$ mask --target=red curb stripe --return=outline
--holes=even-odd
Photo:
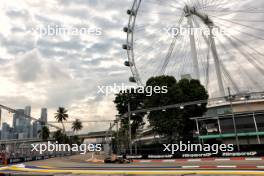
[[[214,158],[202,158],[202,161],[214,161],[216,159]]]
[[[231,160],[245,160],[245,157],[233,157],[231,158],[229,159]]]
[[[258,167],[256,166],[237,166],[237,168],[242,169],[256,169]]]

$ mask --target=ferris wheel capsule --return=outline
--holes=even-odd
[[[136,83],[136,79],[133,77],[129,77],[129,82]]]
[[[132,47],[129,45],[125,44],[121,46],[123,47],[122,48],[125,50],[131,50]]]
[[[129,61],[125,61],[124,64],[125,66],[130,67],[134,64],[133,63]]]
[[[129,27],[125,27],[124,26],[123,31],[127,33],[131,33],[132,31],[133,30]]]
[[[136,16],[134,15],[136,14],[134,10],[129,10],[131,9],[127,10],[127,14],[130,15]]]

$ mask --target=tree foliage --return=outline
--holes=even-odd
[[[76,119],[72,124],[72,129],[74,132],[79,131],[83,128],[82,122],[78,119]]]
[[[59,107],[56,113],[55,114],[55,119],[62,124],[63,130],[64,133],[65,131],[65,127],[63,122],[67,120],[69,116],[68,117],[67,111],[68,113],[67,109],[66,109],[63,107]]]
[[[124,91],[117,94],[116,95],[114,102],[116,105],[116,106],[119,116],[122,116],[121,123],[122,121],[121,125],[122,131],[121,129],[120,132],[123,131],[123,133],[126,133],[128,130],[128,116],[123,116],[123,115],[128,113],[128,104],[130,104],[130,110],[132,111],[144,107],[143,103],[145,98],[144,94],[136,93],[138,92],[133,89],[125,91]],[[144,118],[145,113],[139,113],[135,114],[131,114],[131,126],[132,138],[134,138],[136,133],[136,130],[143,125],[144,125],[143,116]],[[119,134],[121,136],[127,134]]]
[[[149,113],[148,118],[150,125],[156,133],[161,135],[166,136],[169,141],[186,140],[192,140],[193,132],[195,128],[195,124],[193,120],[190,120],[190,117],[195,117],[202,116],[206,111],[206,104],[199,104],[197,105],[192,105],[180,108],[167,109],[166,111],[153,111]],[[207,100],[208,96],[207,92],[198,80],[193,80],[183,79],[177,82],[175,78],[171,76],[159,76],[150,78],[147,82],[147,86],[167,86],[168,90],[167,94],[154,94],[150,97],[146,97],[145,104],[146,108],[154,107],[158,107],[162,106],[194,101],[201,100]]]
[[[43,126],[38,132],[40,138],[45,141],[48,140],[48,139],[50,135],[50,131],[48,127],[47,126]]]
[[[130,102],[131,110],[137,110],[143,108],[150,108],[176,104],[201,100],[208,100],[208,94],[203,85],[202,86],[198,80],[190,79],[192,80],[184,79],[177,82],[173,76],[160,76],[156,77],[153,77],[148,80],[146,84],[146,88],[149,87],[157,87],[157,86],[161,88],[165,86],[167,87],[167,93],[158,93],[152,92],[152,96],[146,96],[146,94],[138,93],[133,93],[133,91],[130,91],[131,93],[120,92],[120,93],[116,95],[114,102],[118,111],[119,115],[125,115],[128,111],[128,102]],[[165,137],[171,142],[179,140],[187,141],[188,140],[192,140],[193,134],[195,127],[195,122],[189,118],[195,117],[202,116],[206,111],[206,103],[203,104],[191,105],[181,108],[176,108],[168,109],[164,111],[154,111],[150,112],[147,116],[149,123],[155,133]],[[143,125],[143,118],[147,113],[139,113],[131,116],[132,124],[132,136],[135,137],[136,131],[139,127]],[[122,118],[122,125],[119,131],[118,137],[125,143],[127,143],[125,136],[127,136],[128,128],[128,118]]]

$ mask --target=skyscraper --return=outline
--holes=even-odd
[[[31,137],[30,136],[30,132],[31,128],[30,129],[31,124],[30,123],[30,119],[25,117],[25,110],[26,112],[27,110],[27,114],[26,115],[30,115],[30,107],[26,107],[24,111],[24,109],[16,109],[17,113],[15,113],[13,117],[13,121],[14,135],[18,137],[19,139],[23,139]]]
[[[24,113],[29,116],[31,115],[31,106],[26,106],[24,110]]]
[[[27,118],[26,117],[26,121],[24,122],[26,122],[25,126],[27,127],[27,136],[28,138],[32,138],[33,136],[33,128],[31,124],[31,119]],[[31,106],[26,106],[24,110],[25,115],[30,116],[31,116]]]
[[[10,124],[4,123],[2,124],[1,139],[2,140],[8,140],[13,138],[13,128],[12,128],[8,125]]]
[[[43,123],[43,125],[46,125],[47,123],[47,108],[42,108],[41,111],[41,115],[40,119]]]
[[[41,126],[39,121],[34,121],[32,127],[33,125],[32,129],[33,127],[33,135],[32,133],[33,138],[38,138],[39,137],[38,133],[41,129]]]
[[[2,118],[2,109],[0,109],[0,126],[1,128]]]

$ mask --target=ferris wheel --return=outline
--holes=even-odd
[[[238,1],[236,0],[133,0],[131,8],[127,12],[129,18],[128,25],[122,30],[127,33],[127,40],[123,47],[127,52],[128,59],[125,63],[125,66],[130,67],[132,75],[129,79],[130,82],[134,82],[140,85],[145,85],[147,80],[152,76],[167,75],[172,75],[178,80],[182,78],[191,78],[198,79],[208,90],[210,97],[221,97],[226,96],[228,86],[234,94],[240,94],[246,92],[259,92],[263,91],[264,81],[264,41],[264,2],[258,2],[251,0]]]

